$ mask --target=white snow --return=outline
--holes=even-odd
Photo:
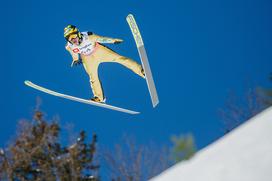
[[[269,108],[251,119],[228,134],[197,153],[193,158],[188,161],[181,162],[168,169],[159,175],[151,179],[150,181],[225,181],[272,181],[272,108]]]

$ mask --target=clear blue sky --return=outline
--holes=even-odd
[[[62,123],[70,122],[76,125],[76,130],[85,129],[88,133],[97,132],[101,145],[111,145],[117,142],[124,133],[134,136],[139,143],[147,143],[151,141],[160,144],[168,144],[170,135],[190,132],[194,134],[199,148],[203,147],[215,140],[222,135],[222,124],[217,114],[217,109],[223,106],[229,90],[235,91],[238,95],[242,95],[248,87],[246,83],[248,79],[254,85],[270,86],[267,78],[272,68],[272,49],[271,2],[267,0],[226,0],[222,1],[214,0],[199,0],[183,1],[179,0],[157,1],[125,1],[121,0],[109,1],[85,1],[55,1],[51,0],[43,1],[15,1],[2,1],[0,10],[1,20],[1,69],[0,74],[1,84],[1,119],[0,146],[4,146],[14,133],[17,121],[22,118],[30,118],[37,95],[43,99],[42,109],[46,111],[49,119],[56,114],[60,116]],[[25,86],[23,82],[27,79],[54,90],[84,98],[92,97],[87,74],[82,67],[70,68],[71,58],[64,48],[63,28],[68,24],[77,25],[81,31],[92,31],[100,35],[124,39],[124,43],[117,45],[109,45],[112,49],[139,62],[139,58],[135,44],[125,18],[130,13],[134,14],[144,39],[160,100],[160,104],[156,109],[152,109],[151,103],[145,81],[120,65],[116,64],[102,64],[99,71],[108,102],[114,105],[141,111],[141,115],[133,116],[62,99],[47,95]]]

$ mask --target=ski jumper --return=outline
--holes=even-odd
[[[99,98],[100,100],[104,100],[104,95],[101,83],[99,79],[98,72],[98,68],[100,63],[107,62],[112,62],[121,64],[134,72],[140,76],[144,78],[145,77],[142,66],[133,60],[118,54],[100,43],[115,43],[115,39],[96,35],[90,32],[81,32],[82,36],[82,41],[79,45],[75,45],[67,41],[66,50],[69,51],[74,61],[78,61],[81,57],[86,73],[90,76],[90,82],[92,90],[94,96]]]

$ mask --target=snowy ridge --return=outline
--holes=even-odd
[[[220,139],[200,151],[190,160],[179,163],[168,169],[156,177],[153,178],[149,181],[198,181],[202,180],[209,181],[272,181],[272,174],[271,170],[272,166],[272,108],[269,108],[262,112]]]

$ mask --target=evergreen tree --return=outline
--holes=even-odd
[[[185,134],[187,135],[172,136],[171,139],[173,146],[171,150],[171,159],[176,163],[181,161],[190,159],[195,153],[196,151],[196,147],[193,135],[191,134]]]
[[[60,134],[60,126],[57,122],[49,123],[43,119],[43,113],[37,110],[34,115],[34,122],[26,121],[20,121],[18,133],[15,139],[10,145],[10,146],[4,149],[0,149],[0,180],[40,181],[50,180],[69,181],[99,181],[98,171],[99,166],[93,163],[96,150],[97,137],[94,133],[91,144],[86,142],[86,132],[81,131],[75,143],[69,146],[63,146],[59,140]]]

